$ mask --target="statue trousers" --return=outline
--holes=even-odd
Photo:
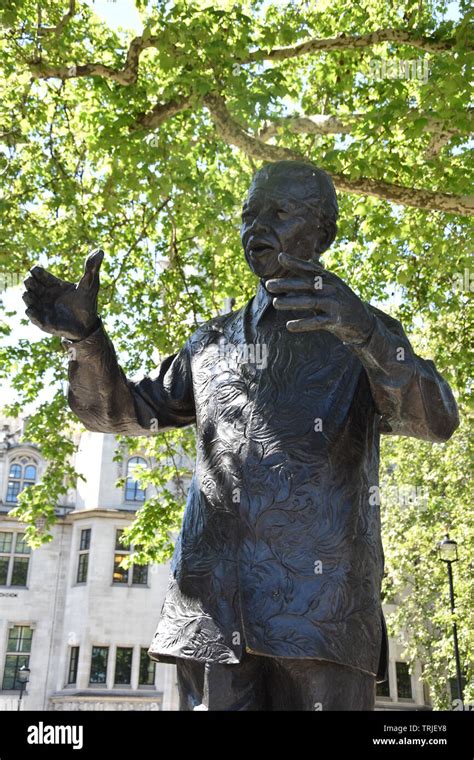
[[[180,711],[206,710],[217,711],[351,711],[374,710],[375,697],[375,676],[359,670],[320,660],[270,657],[245,653],[241,662],[233,665],[195,661],[181,658],[176,659],[180,705]]]

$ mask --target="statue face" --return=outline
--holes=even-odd
[[[261,278],[280,276],[286,272],[278,262],[278,254],[282,251],[305,260],[310,259],[313,255],[321,233],[314,209],[314,200],[311,208],[305,199],[311,195],[311,188],[300,179],[278,176],[264,180],[260,179],[251,185],[248,196],[243,206],[242,215],[241,238],[247,262],[254,273]]]

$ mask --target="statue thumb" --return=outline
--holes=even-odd
[[[86,260],[84,270],[84,274],[79,283],[78,284],[78,288],[89,288],[94,284],[99,284],[99,271],[104,255],[104,250],[99,249],[89,255]]]

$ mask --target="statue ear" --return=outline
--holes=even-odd
[[[318,230],[318,238],[315,245],[315,252],[320,254],[327,250],[331,246],[335,239],[337,232],[337,225],[335,222],[327,220]]]

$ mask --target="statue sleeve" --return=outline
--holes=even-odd
[[[404,435],[435,442],[447,441],[459,425],[459,419],[457,405],[449,385],[438,372],[432,361],[423,359],[416,355],[400,323],[374,307],[368,306],[375,317],[375,326],[370,338],[362,345],[346,344],[359,358],[365,369],[369,382],[375,406],[381,417],[381,432],[396,435]]]
[[[128,380],[118,363],[113,344],[101,324],[90,336],[76,343],[63,338],[62,343],[67,349],[70,359],[68,400],[70,407],[88,430],[127,435],[149,435],[174,427],[181,427],[196,422],[189,348],[188,342],[178,353],[165,358],[152,378],[148,376],[138,382]]]

